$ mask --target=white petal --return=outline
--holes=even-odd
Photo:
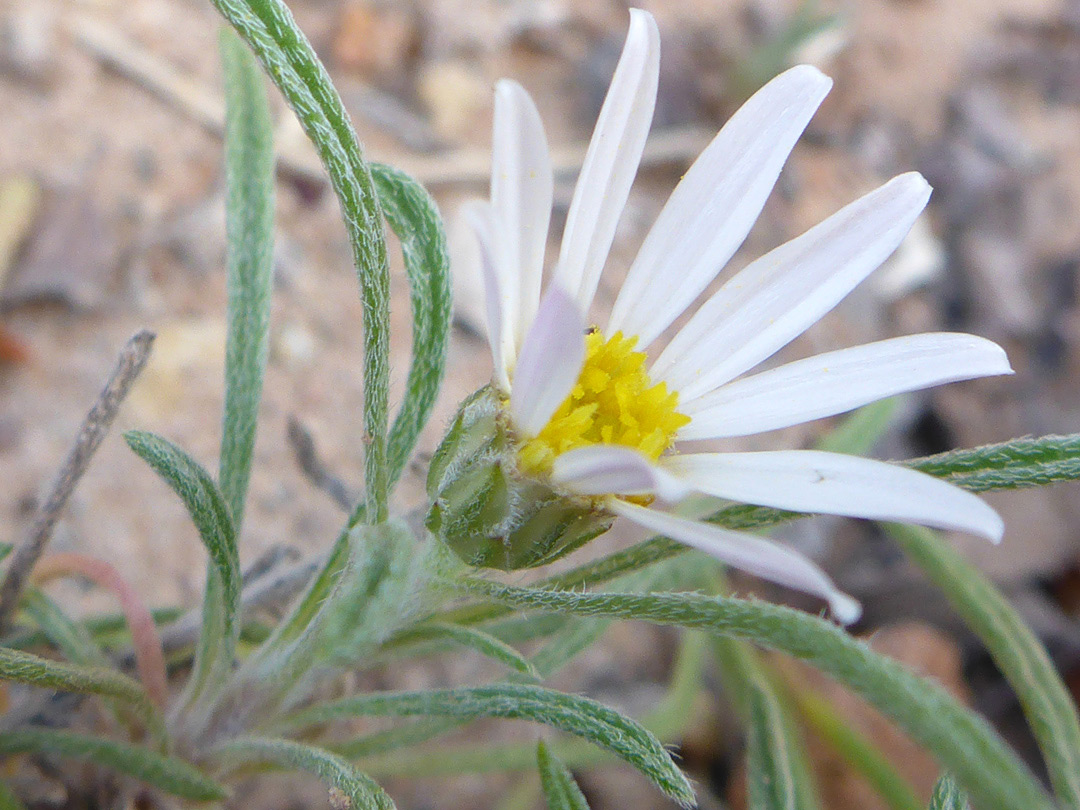
[[[742,436],[785,427],[845,412],[885,397],[960,380],[1012,373],[1005,352],[993,342],[972,335],[949,333],[928,333],[896,338],[818,355],[735,381],[701,397],[680,404],[680,411],[693,420],[678,433],[681,440]]]
[[[510,403],[510,408],[515,428],[527,437],[535,436],[547,423],[555,411],[571,392],[580,374],[585,354],[584,321],[574,301],[556,284],[552,284],[546,293],[533,323],[525,337],[515,370]]]
[[[653,373],[669,382],[684,402],[712,390],[768,358],[828,312],[895,250],[928,200],[931,189],[921,175],[908,172],[849,205],[819,225],[754,261],[721,287],[675,337],[655,363]]]
[[[707,494],[738,501],[788,510],[922,524],[940,528],[967,531],[998,543],[1005,530],[1001,519],[994,510],[978,497],[942,480],[902,466],[853,456],[817,451],[778,451],[774,452],[691,454],[675,456],[665,459],[665,466],[696,489]]]
[[[655,495],[667,502],[676,502],[686,497],[692,490],[677,478],[653,463],[646,456],[629,447],[613,445],[593,445],[566,451],[555,459],[550,479],[556,484],[582,495],[592,496],[612,494],[617,495]]]
[[[659,33],[654,19],[646,12],[632,8],[628,36],[588,148],[569,211],[555,278],[574,296],[583,312],[588,313],[624,206],[637,170],[651,123],[655,102],[659,70]]]
[[[497,224],[490,204],[485,201],[470,201],[461,208],[461,216],[464,223],[471,230],[476,242],[484,284],[488,339],[493,358],[495,382],[505,393],[510,391],[509,374],[514,364],[515,350],[514,332],[516,316],[516,277],[499,260],[496,245]]]
[[[552,204],[553,176],[547,143],[539,113],[527,92],[516,82],[502,79],[496,86],[495,99],[491,194],[491,204],[499,223],[502,254],[500,262],[518,272],[520,297],[516,322],[515,342],[519,345],[535,314],[539,302],[544,255]]]
[[[701,293],[741,245],[765,203],[787,157],[833,83],[814,67],[803,65],[791,69],[772,80],[747,101],[724,126],[679,183],[646,238],[613,307],[608,333],[620,330],[629,335],[637,335],[639,351],[653,341]]]
[[[612,498],[607,505],[610,510],[652,531],[666,535],[677,541],[701,550],[732,566],[777,583],[821,597],[829,602],[833,614],[843,623],[849,624],[857,620],[861,612],[857,602],[837,589],[829,577],[808,559],[789,548],[767,539],[724,529],[704,523],[685,519],[617,500]]]

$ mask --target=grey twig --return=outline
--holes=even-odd
[[[30,574],[44,550],[70,495],[87,468],[92,457],[106,435],[134,381],[145,366],[155,334],[143,329],[129,339],[121,353],[114,370],[85,419],[70,451],[59,471],[46,498],[38,509],[27,537],[17,548],[0,589],[0,633],[6,629]]]
[[[246,620],[261,610],[269,608],[279,608],[285,605],[306,586],[322,564],[321,560],[312,559],[296,563],[282,570],[265,572],[241,592],[241,615]],[[168,654],[192,645],[197,641],[201,625],[201,611],[195,610],[186,614],[162,629],[161,635],[163,647]],[[123,662],[128,663],[135,661],[132,653],[126,653]]]
[[[315,487],[327,494],[346,512],[351,512],[360,496],[351,492],[347,486],[326,467],[319,457],[310,431],[294,416],[289,416],[287,434],[288,442],[302,471]]]

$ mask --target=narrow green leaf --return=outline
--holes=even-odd
[[[117,699],[131,705],[136,714],[145,724],[156,742],[163,743],[165,736],[164,725],[159,714],[140,685],[129,677],[112,670],[51,661],[32,654],[0,646],[0,679],[8,680],[53,690],[95,695]]]
[[[943,774],[935,785],[928,810],[971,810],[966,796],[949,774]]]
[[[213,0],[216,8],[247,42],[285,98],[317,150],[339,200],[359,278],[364,314],[364,444],[368,519],[375,524],[386,519],[388,486],[387,449],[389,355],[389,268],[381,207],[368,165],[344,107],[326,71],[282,0]]]
[[[519,609],[630,619],[711,631],[743,638],[806,660],[852,689],[893,719],[951,770],[979,803],[1000,810],[1051,810],[1050,801],[1031,773],[985,721],[962,706],[939,687],[903,668],[900,664],[875,653],[831,623],[795,610],[761,602],[687,594],[584,594],[509,587],[473,579],[467,589]]]
[[[391,775],[423,772],[430,775],[443,775],[468,772],[477,773],[532,769],[535,764],[535,750],[530,744],[504,743],[477,746],[445,745],[433,750],[402,752],[395,750],[419,743],[457,727],[464,721],[454,718],[451,724],[439,729],[436,721],[423,721],[410,727],[382,732],[332,746],[335,751],[351,759],[363,757],[366,770]],[[696,696],[700,690],[705,638],[701,633],[685,633],[682,637],[668,689],[659,703],[641,719],[640,724],[664,743],[676,743],[693,717]],[[610,761],[612,755],[579,738],[555,741],[552,746],[563,760],[579,769]]]
[[[796,810],[797,803],[796,783],[789,754],[790,746],[781,707],[775,696],[765,689],[752,689],[749,695],[749,733],[747,757],[749,807],[753,810]]]
[[[1020,439],[968,449],[952,451],[906,462],[911,467],[943,479],[974,492],[1032,487],[1080,479],[1080,433],[1071,435]]]
[[[285,769],[306,771],[316,776],[330,787],[332,793],[340,793],[337,804],[355,810],[394,810],[394,804],[378,784],[340,757],[319,748],[287,740],[257,737],[241,737],[218,746],[212,753],[215,760],[227,766],[240,766],[263,763]]]
[[[793,810],[820,810],[820,800],[800,734],[757,653],[749,644],[739,639],[715,635],[712,639],[712,649],[721,670],[724,686],[731,694],[734,705],[749,727],[747,766],[751,808],[789,807]]]
[[[543,741],[539,741],[537,747],[537,757],[542,787],[549,810],[589,810],[587,802],[568,769],[550,750]]]
[[[800,691],[794,696],[800,712],[809,726],[848,762],[885,801],[892,810],[919,810],[922,806],[909,784],[888,759],[875,747],[874,743],[849,725],[838,715],[835,707],[823,699],[806,691]]]
[[[270,302],[273,279],[274,171],[272,124],[261,71],[250,51],[230,29],[222,29],[219,42],[224,72],[226,111],[225,141],[226,215],[228,241],[228,325],[225,372],[225,397],[219,481],[237,533],[242,524],[268,349]]]
[[[431,412],[445,372],[447,346],[452,317],[449,263],[445,234],[435,202],[421,185],[405,173],[383,164],[373,163],[371,169],[385,217],[400,240],[409,284],[413,319],[412,356],[403,400],[390,430],[388,448],[389,481],[392,486],[400,475]]]
[[[135,778],[169,794],[194,801],[222,800],[227,795],[224,789],[189,763],[174,757],[169,757],[143,747],[57,729],[22,728],[0,732],[0,755],[31,753],[72,758],[88,759],[96,764]]]
[[[503,684],[482,687],[432,691],[370,694],[319,705],[298,712],[279,723],[281,729],[298,729],[346,718],[368,715],[391,716],[447,716],[468,718],[495,717],[536,722],[582,737],[616,754],[640,770],[669,796],[686,807],[694,804],[694,794],[689,784],[658,740],[636,722],[590,699],[535,686],[512,684]]]
[[[0,543],[0,562],[2,562],[12,551],[14,547],[12,543]]]
[[[0,810],[26,810],[25,806],[11,788],[5,782],[0,782]]]
[[[920,527],[889,524],[886,529],[944,594],[966,623],[980,639],[1017,695],[1045,760],[1057,798],[1068,810],[1080,810],[1080,723],[1076,705],[1041,643],[997,588],[936,534]]]
[[[540,680],[541,676],[534,666],[515,649],[492,635],[474,628],[457,625],[438,623],[426,623],[412,628],[396,636],[396,640],[404,642],[427,640],[450,640],[460,645],[471,649],[508,667],[513,670],[534,680]]]
[[[184,502],[210,557],[203,607],[203,621],[196,653],[195,666],[183,704],[188,705],[209,687],[219,683],[232,666],[239,634],[240,567],[235,534],[226,503],[212,479],[203,467],[182,450],[163,438],[143,431],[128,431],[124,436],[131,449],[151,466]]]

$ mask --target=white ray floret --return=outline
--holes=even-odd
[[[908,522],[969,532],[999,542],[1005,527],[996,512],[977,496],[931,476],[894,464],[829,452],[798,450],[789,451],[685,454],[665,458],[665,468],[694,490],[723,498],[798,512],[815,512],[890,521]]]
[[[495,95],[491,192],[491,204],[500,226],[495,234],[500,276],[506,278],[507,296],[501,299],[509,311],[504,313],[516,345],[520,348],[524,331],[533,320],[540,297],[542,272],[553,197],[553,172],[546,138],[538,111],[528,93],[517,82],[502,80],[497,83]]]
[[[679,434],[681,440],[708,439],[752,435],[839,414],[893,395],[962,380],[1012,373],[1005,352],[993,342],[972,335],[952,333],[926,333],[881,341],[813,356],[731,382],[703,396],[683,404],[680,410],[693,419]]]
[[[653,367],[654,373],[680,392],[682,404],[709,391],[757,365],[793,340],[829,311],[894,252],[929,199],[931,189],[919,173],[910,173],[900,176],[854,202],[810,230],[751,263],[718,290],[671,341]]]
[[[571,392],[581,370],[585,350],[583,338],[584,321],[573,300],[556,284],[552,284],[545,297],[536,318],[525,339],[514,373],[510,407],[515,426],[523,436],[531,437],[539,433],[555,411]]]
[[[588,312],[622,212],[638,167],[652,120],[659,75],[659,33],[654,19],[646,11],[631,10],[630,26],[626,42],[592,136],[570,206],[555,278],[574,297],[583,313]]]
[[[646,237],[613,306],[608,331],[638,335],[638,349],[645,349],[703,291],[743,242],[764,205],[791,150],[833,82],[815,68],[804,65],[788,71],[761,89],[735,113],[680,181]]]
[[[1012,373],[1003,350],[987,340],[962,334],[922,334],[833,351],[744,377],[824,316],[895,251],[927,203],[932,190],[920,174],[900,175],[737,272],[706,300],[656,357],[639,392],[661,382],[677,395],[677,411],[650,417],[670,440],[667,453],[612,443],[614,427],[596,420],[588,439],[541,445],[543,467],[529,468],[565,493],[594,499],[607,510],[757,575],[825,598],[840,621],[853,622],[860,609],[813,563],[781,544],[641,506],[643,497],[675,504],[692,492],[795,511],[912,522],[1000,539],[1003,529],[999,516],[979,498],[939,479],[893,464],[815,451],[675,454],[675,443],[759,433],[848,411],[887,396],[961,380]],[[600,400],[579,408],[589,364],[584,335],[597,285],[642,154],[656,98],[659,66],[659,34],[651,14],[634,9],[627,39],[576,185],[557,262],[541,300],[543,262],[552,198],[551,160],[539,115],[524,89],[512,81],[497,84],[491,202],[471,204],[466,211],[484,279],[495,385],[508,399],[510,422],[521,446],[564,428],[559,420],[590,419]],[[605,334],[634,338],[639,352],[657,340],[723,269],[757,218],[790,151],[831,87],[831,80],[810,66],[798,66],[771,80],[736,113],[688,170],[650,230],[615,301]],[[612,382],[611,396],[635,397]],[[610,373],[594,365],[592,381]]]
[[[555,460],[551,475],[553,482],[581,495],[595,496],[611,494],[631,496],[654,495],[669,503],[679,502],[693,491],[693,484],[650,462],[643,454],[631,448],[614,445],[593,445],[569,450]]]
[[[781,544],[749,534],[727,530],[697,521],[690,520],[615,499],[609,499],[610,510],[651,531],[656,532],[703,551],[740,569],[769,580],[825,599],[838,620],[846,624],[855,622],[862,612],[857,601],[840,591],[825,573],[804,556]]]

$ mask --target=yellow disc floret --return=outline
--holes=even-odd
[[[689,423],[691,419],[677,411],[678,393],[668,391],[666,383],[652,383],[645,368],[646,354],[633,350],[637,337],[624,337],[620,331],[607,340],[596,330],[586,336],[586,357],[575,387],[537,436],[523,443],[519,450],[519,465],[523,472],[536,474],[549,471],[556,456],[574,448],[596,444],[615,444],[633,448],[654,460],[670,447],[679,428]]]

